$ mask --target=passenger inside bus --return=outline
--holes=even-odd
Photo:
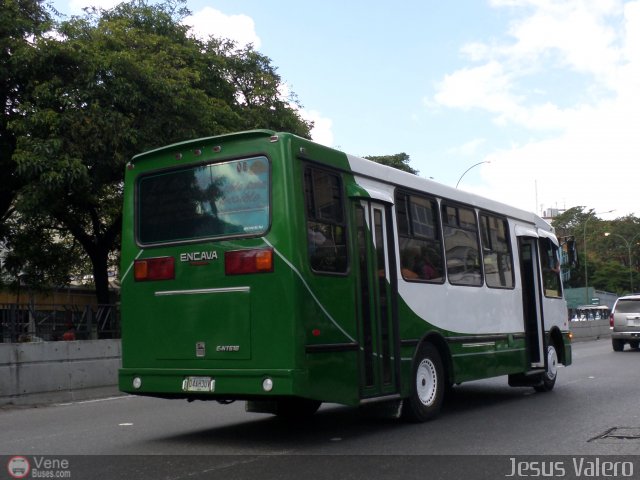
[[[435,265],[442,263],[434,260],[437,257],[429,248],[425,247],[412,246],[404,250],[403,254],[401,269],[403,277],[408,280],[432,280],[441,279],[442,275]]]

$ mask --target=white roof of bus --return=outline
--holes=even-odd
[[[533,225],[543,231],[554,232],[553,226],[534,213],[474,194],[441,184],[437,182],[359,157],[346,154],[352,170],[357,175],[361,175],[382,183],[403,186],[418,191],[425,191],[435,196],[445,198],[504,215]],[[253,130],[189,140],[162,147],[138,154],[132,158],[132,162],[138,161],[155,153],[189,146],[218,139],[259,137],[263,136],[267,137],[281,133],[269,130]]]
[[[401,186],[418,191],[425,191],[435,196],[466,204],[527,222],[534,225],[541,230],[553,232],[553,227],[546,221],[534,213],[524,210],[490,199],[471,193],[441,184],[432,180],[425,178],[365,159],[347,154],[351,168],[355,174],[366,176],[384,183],[388,183]]]

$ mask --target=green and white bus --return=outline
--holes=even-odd
[[[287,133],[258,130],[181,142],[135,156],[127,166],[125,179],[121,267],[122,363],[118,381],[121,391],[154,397],[228,401],[247,400],[247,409],[294,417],[313,413],[323,401],[354,406],[387,401],[411,421],[424,421],[439,413],[446,388],[471,380],[507,375],[511,386],[530,386],[542,392],[553,389],[559,364],[571,364],[571,348],[566,305],[558,266],[558,242],[549,224],[536,215],[320,145]]]

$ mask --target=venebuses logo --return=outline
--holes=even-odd
[[[26,478],[30,471],[31,467],[28,459],[22,456],[14,456],[9,459],[7,466],[7,470],[9,474],[12,478],[21,479]]]
[[[17,479],[32,478],[71,478],[70,461],[65,458],[54,458],[42,456],[31,456],[29,460],[26,457],[17,455],[10,458],[7,464],[7,470],[11,478]]]

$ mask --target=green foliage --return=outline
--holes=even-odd
[[[117,249],[121,218],[122,185],[125,164],[135,154],[173,142],[252,128],[287,130],[308,137],[311,125],[300,118],[295,107],[279,94],[282,83],[269,59],[250,48],[239,49],[231,42],[212,39],[204,43],[189,35],[188,28],[179,22],[187,12],[179,0],[151,5],[142,0],[135,0],[106,11],[94,9],[57,25],[58,35],[35,35],[30,47],[21,55],[21,62],[29,66],[30,76],[24,87],[20,102],[15,105],[9,127],[17,140],[12,159],[24,184],[16,205],[22,219],[46,217],[49,230],[57,232],[57,242],[63,244],[71,237],[91,261],[99,301],[107,302],[107,268]],[[16,235],[12,243],[16,254],[27,250],[19,248],[20,235]],[[48,256],[25,256],[25,265]],[[50,239],[43,239],[40,248],[46,251]]]
[[[583,225],[585,220],[589,214],[583,212],[584,207],[580,206],[576,206],[567,210],[553,218],[553,225],[556,231],[557,237],[572,236],[577,236],[577,233]]]
[[[618,295],[622,295],[629,292],[629,273],[628,269],[621,268],[620,262],[615,261],[597,261],[595,266],[593,275],[590,278],[590,282],[596,289],[614,293]]]
[[[43,216],[32,216],[27,223],[18,215],[13,215],[8,222],[8,227],[10,231],[7,254],[4,260],[4,268],[10,277],[4,280],[9,286],[17,283],[10,280],[20,278],[21,283],[27,285],[32,289],[44,289],[49,286],[54,285],[59,286],[68,284],[72,277],[77,280],[87,276],[91,273],[91,265],[83,250],[77,242],[69,235],[61,237],[59,231],[50,227],[48,219]]]
[[[391,155],[375,156],[365,156],[364,158],[368,159],[381,164],[385,165],[410,173],[414,174],[418,174],[418,170],[415,169],[410,166],[410,156],[403,152],[396,154]]]
[[[586,265],[589,285],[597,289],[621,294],[631,291],[630,273],[636,290],[640,286],[635,279],[637,274],[640,257],[640,220],[632,215],[609,221],[602,220],[597,217],[593,210],[584,211],[584,207],[573,207],[564,212],[553,219],[553,225],[559,237],[571,236],[575,238],[580,255],[579,266],[571,269],[571,277],[565,286],[572,287],[584,287],[586,282],[584,270]],[[631,247],[631,266],[629,256],[629,247]]]
[[[30,80],[31,73],[29,61],[33,48],[29,41],[30,36],[41,35],[50,25],[50,15],[42,0],[1,0],[0,5],[0,104],[4,105],[0,122],[0,171],[2,171],[2,180],[0,184],[0,240],[7,234],[7,221],[13,210],[13,202],[18,191],[25,182],[16,174],[16,165],[12,157],[16,144],[16,137],[9,129],[9,122],[19,115],[17,108],[22,100],[25,89]]]
[[[608,224],[603,246],[599,253],[602,257],[600,258],[606,259],[616,265],[618,273],[622,270],[625,274],[617,283],[619,291],[623,291],[628,293],[640,290],[640,286],[638,283],[638,267],[640,263],[640,220],[633,215],[629,215]]]
[[[271,65],[271,60],[258,52],[250,45],[240,49],[231,41],[212,38],[206,43],[207,51],[216,58],[221,60],[219,64],[224,77],[232,87],[234,100],[231,104],[242,120],[239,129],[269,128],[278,131],[287,131],[303,137],[310,138],[310,131],[313,125],[301,119],[296,110],[300,105],[295,94],[291,93],[284,98],[280,90],[283,85],[275,67]]]

